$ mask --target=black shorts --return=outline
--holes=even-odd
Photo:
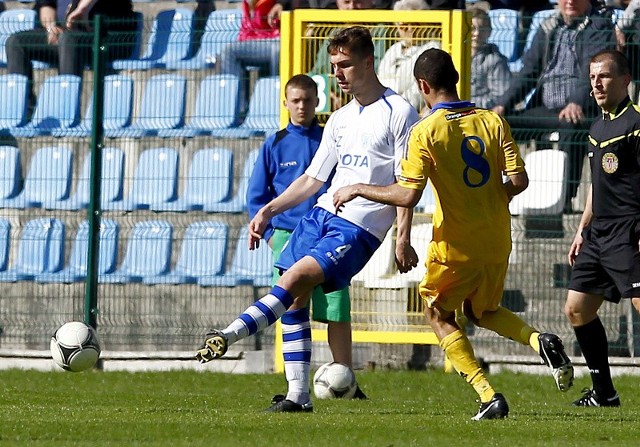
[[[603,295],[607,301],[618,303],[621,298],[640,297],[640,256],[638,243],[639,239],[640,223],[636,217],[611,219],[593,219],[591,223],[582,233],[584,241],[571,272],[571,277],[568,288],[580,292],[599,295]]]

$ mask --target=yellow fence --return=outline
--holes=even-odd
[[[461,81],[458,86],[460,97],[468,99],[470,95],[470,30],[470,14],[464,11],[378,11],[297,10],[291,13],[284,13],[281,19],[281,64],[280,69],[282,97],[286,80],[295,74],[304,73],[311,74],[319,85],[320,103],[317,112],[320,121],[324,122],[332,111],[349,100],[334,86],[325,46],[328,39],[336,29],[347,26],[360,25],[368,28],[373,36],[377,62],[391,45],[399,41],[396,31],[397,24],[411,24],[414,28],[414,44],[423,45],[429,42],[437,42],[439,47],[450,53],[460,74]],[[406,279],[399,275],[392,266],[394,239],[392,231],[386,242],[366,268],[379,273],[377,283],[364,275],[355,278],[351,288],[353,343],[438,344],[437,338],[425,321],[422,311],[422,303],[417,290],[418,278]],[[275,372],[282,372],[284,368],[282,356],[282,332],[278,321],[275,339]],[[326,325],[312,323],[312,341],[327,341]],[[281,123],[283,127],[287,124],[287,110],[282,108]],[[412,72],[404,75],[412,77]]]

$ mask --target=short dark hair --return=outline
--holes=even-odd
[[[472,13],[472,19],[476,19],[481,21],[485,26],[485,28],[491,30],[492,28],[492,24],[491,19],[488,13],[484,10],[478,7],[474,7],[469,9]]]
[[[601,62],[608,59],[612,61],[616,69],[616,75],[631,75],[630,64],[628,58],[621,52],[617,50],[613,49],[606,49],[600,51],[593,56],[590,60],[590,64],[597,63]]]
[[[371,35],[368,29],[360,26],[354,26],[340,30],[336,35],[332,37],[327,48],[327,53],[332,54],[338,52],[341,47],[346,48],[350,54],[362,58],[374,55],[374,47]]]
[[[318,88],[316,82],[309,76],[305,74],[297,74],[290,78],[285,85],[285,97],[288,88],[299,88],[305,90],[312,90],[317,97],[318,93]]]
[[[452,92],[456,90],[456,85],[459,80],[459,75],[449,54],[441,49],[432,48],[424,51],[418,58],[414,66],[414,76],[417,80],[421,79],[426,80],[433,89],[438,90],[443,90],[448,92]]]

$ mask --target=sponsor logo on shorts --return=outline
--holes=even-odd
[[[605,172],[609,174],[612,174],[617,171],[619,162],[617,156],[610,152],[608,152],[603,155],[602,160],[602,167]]]
[[[334,255],[330,252],[325,252],[326,256],[336,265],[338,264],[338,261]]]
[[[640,282],[635,282],[637,283],[632,283],[632,287],[635,288],[636,288],[640,287]]]

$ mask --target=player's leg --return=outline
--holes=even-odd
[[[470,295],[475,288],[479,273],[478,269],[470,269],[460,272],[458,267],[453,267],[435,262],[428,262],[427,269],[427,274],[420,287],[421,294],[425,300],[425,315],[431,327],[439,341],[440,346],[456,371],[473,387],[480,399],[481,404],[478,413],[474,416],[473,420],[503,418],[508,415],[508,405],[503,396],[494,390],[476,359],[473,348],[466,334],[457,324],[455,312],[462,304],[466,296]]]
[[[593,389],[586,392],[583,397],[573,403],[577,406],[620,406],[620,401],[612,381],[608,356],[608,342],[605,329],[597,313],[604,300],[604,296],[584,293],[573,290],[569,290],[565,307],[565,313],[571,324],[591,375]]]
[[[636,297],[632,298],[632,304],[638,313],[640,313],[640,297]]]
[[[206,336],[205,343],[196,353],[196,358],[202,363],[221,357],[227,350],[229,345],[258,332],[273,324],[279,318],[293,305],[295,300],[295,308],[302,308],[307,307],[311,290],[317,285],[324,281],[323,273],[315,260],[310,257],[306,257],[295,263],[289,270],[288,269],[269,293],[250,306],[223,330],[215,330]]]
[[[475,319],[472,315],[468,317],[478,326],[491,330],[504,337],[530,347],[541,356],[543,362],[551,368],[556,385],[560,391],[566,391],[573,385],[574,371],[573,366],[565,351],[561,340],[557,335],[550,333],[541,333],[512,312],[500,306],[494,311],[484,311],[480,319]]]

